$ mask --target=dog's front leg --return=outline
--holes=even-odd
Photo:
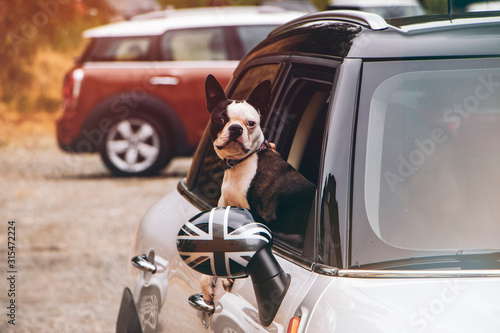
[[[203,296],[204,299],[207,304],[213,304],[214,294],[216,279],[215,277],[206,275],[202,275],[200,283],[201,289]]]
[[[222,284],[223,288],[226,292],[230,292],[232,287],[234,283],[234,279],[226,278],[222,280]]]

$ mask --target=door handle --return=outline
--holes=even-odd
[[[194,308],[199,311],[211,314],[214,313],[215,308],[213,304],[209,304],[204,300],[202,292],[191,296],[188,299],[189,304]]]
[[[156,273],[157,269],[156,267],[153,263],[149,262],[147,256],[146,258],[146,254],[141,256],[136,256],[132,258],[132,265],[139,269],[153,274]]]
[[[172,76],[155,76],[157,77],[152,77],[149,79],[149,83],[152,85],[170,85],[174,86],[179,84],[179,78]]]

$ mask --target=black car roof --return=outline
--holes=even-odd
[[[451,19],[447,16],[416,17],[404,19],[386,20],[375,14],[353,11],[326,11],[303,16],[276,29],[243,60],[239,68],[254,58],[265,55],[280,54],[312,55],[318,57],[359,58],[370,60],[423,58],[442,58],[488,56],[500,56],[500,12],[493,12],[455,16]]]

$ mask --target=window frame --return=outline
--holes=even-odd
[[[275,240],[273,250],[279,255],[311,271],[318,256],[317,249],[318,211],[321,204],[320,196],[323,190],[321,183],[323,171],[323,161],[329,120],[333,102],[340,62],[336,59],[327,59],[298,56],[273,56],[275,57],[259,58],[247,65],[244,71],[240,72],[237,78],[233,79],[226,91],[229,97],[233,94],[240,81],[250,69],[260,66],[277,64],[279,68],[273,87],[273,92],[270,109],[276,108],[278,102],[295,86],[289,82],[294,66],[321,68],[328,68],[333,71],[330,94],[330,103],[326,112],[326,119],[321,147],[321,154],[318,175],[318,184],[309,219],[304,248],[300,252],[293,248],[283,241]],[[187,200],[200,209],[204,210],[213,207],[193,191],[198,182],[202,167],[203,161],[208,151],[211,140],[207,127],[195,155],[187,177],[179,183],[178,190]],[[269,114],[262,122],[263,127],[268,128],[271,115]],[[314,76],[311,72],[310,75],[303,75],[302,80],[314,80]],[[321,71],[312,71],[318,73]]]

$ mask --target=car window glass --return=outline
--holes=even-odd
[[[152,38],[148,36],[142,37],[132,37],[110,38],[97,38],[95,41],[91,57],[91,61],[141,61],[148,60],[148,56],[151,45]]]
[[[357,203],[364,202],[366,215],[371,231],[363,230],[360,222],[353,227],[353,241],[365,244],[370,233],[388,246],[408,252],[374,251],[369,255],[362,244],[353,257],[378,257],[377,262],[402,255],[416,256],[423,251],[438,253],[445,251],[475,251],[487,249],[500,249],[499,233],[500,229],[496,216],[500,213],[496,199],[500,194],[500,150],[496,140],[500,132],[500,69],[490,67],[485,64],[485,68],[473,68],[469,59],[467,68],[448,68],[442,63],[436,64],[436,69],[427,70],[407,64],[408,70],[385,78],[372,86],[373,92],[360,106],[360,111],[369,110],[366,137],[360,144],[366,144],[366,158],[363,163],[364,175],[363,196],[358,192],[363,178],[356,178],[354,189],[355,219],[360,220],[362,210]],[[372,70],[365,86],[381,79],[376,73],[388,72],[383,66],[369,65],[367,70]],[[360,165],[356,164],[356,169],[359,176]],[[406,67],[392,66],[401,70]]]
[[[243,50],[245,54],[249,52],[253,47],[257,45],[260,41],[264,40],[267,36],[276,26],[237,26],[237,32],[240,38],[242,44]]]
[[[224,60],[228,60],[228,56],[225,43],[223,28],[205,28],[203,29],[192,29],[169,31],[161,37],[161,47],[162,59],[174,61],[202,61],[206,60],[211,61]]]

